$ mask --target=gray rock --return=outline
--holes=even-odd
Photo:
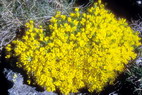
[[[58,95],[56,93],[44,91],[45,92],[39,92],[35,90],[35,87],[32,87],[28,85],[24,84],[23,83],[23,76],[19,73],[14,72],[11,70],[9,70],[5,69],[4,72],[6,74],[6,78],[13,83],[13,87],[8,90],[9,95]]]

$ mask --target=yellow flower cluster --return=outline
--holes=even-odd
[[[58,88],[62,93],[67,94],[71,92],[78,92],[79,89],[85,87],[91,92],[95,91],[98,92],[102,91],[104,87],[108,84],[112,84],[119,72],[120,74],[124,69],[125,64],[128,64],[128,61],[134,59],[137,55],[133,52],[135,46],[140,46],[139,40],[138,33],[133,31],[128,25],[124,19],[117,20],[114,15],[104,8],[104,5],[99,2],[94,4],[95,6],[88,9],[87,13],[80,13],[78,8],[76,8],[74,13],[70,13],[70,16],[62,15],[59,11],[55,16],[51,18],[50,23],[51,23],[48,27],[49,30],[44,31],[42,27],[35,27],[33,20],[26,24],[27,30],[24,36],[20,39],[15,40],[10,44],[6,48],[9,53],[5,58],[10,58],[11,56],[18,57],[17,66],[23,68],[27,73],[30,77],[34,78],[34,81],[39,85],[43,87],[48,91],[54,91]],[[14,53],[10,53],[13,49]],[[13,43],[15,47],[12,46]]]

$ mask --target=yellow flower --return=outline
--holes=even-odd
[[[64,21],[66,18],[66,16],[65,15],[61,15],[61,17]]]
[[[67,18],[68,22],[71,22],[72,21],[71,17],[69,17]]]
[[[5,58],[10,58],[12,56],[10,55],[6,55]]]
[[[100,0],[96,3],[84,13],[80,12],[79,8],[75,8],[75,12],[69,14],[68,16],[61,14],[61,12],[57,12],[57,14],[50,19],[50,25],[41,27],[42,26],[37,26],[33,25],[37,22],[30,21],[24,25],[28,28],[27,29],[22,37],[15,40],[10,44],[6,46],[6,54],[5,58],[12,58],[15,57],[19,61],[15,64],[20,68],[24,69],[29,77],[29,79],[32,78],[36,84],[41,86],[48,91],[56,91],[58,88],[62,94],[68,94],[73,92],[77,93],[79,89],[86,87],[90,93],[94,91],[98,92],[102,91],[104,87],[108,84],[112,84],[117,76],[124,70],[125,66],[131,59],[135,59],[137,55],[134,51],[134,46],[137,47],[141,44],[139,41],[138,33],[134,32],[128,25],[125,19],[121,19],[117,20],[117,19],[112,13],[105,9],[104,5],[102,5]],[[26,81],[30,84],[32,82],[29,80]],[[47,29],[43,29],[43,27],[47,27]]]
[[[75,8],[75,11],[78,12],[79,12],[79,8]]]
[[[73,17],[75,16],[75,13],[70,13],[70,16]]]
[[[58,22],[57,21],[53,16],[50,21],[54,23]]]
[[[29,23],[32,24],[35,22],[32,20],[30,20]]]

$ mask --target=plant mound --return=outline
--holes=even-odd
[[[89,8],[86,13],[81,13],[77,7],[74,13],[70,13],[69,16],[62,15],[59,11],[55,16],[51,18],[49,27],[48,25],[46,32],[42,26],[36,27],[33,21],[26,23],[27,30],[22,38],[18,38],[6,47],[7,53],[6,58],[17,57],[18,59],[17,66],[24,69],[27,73],[35,82],[37,84],[43,87],[48,91],[56,91],[58,88],[62,93],[67,94],[71,92],[78,92],[79,89],[83,88],[87,88],[91,92],[95,91],[98,92],[102,91],[105,86],[113,83],[118,74],[124,71],[125,66],[128,62],[136,57],[136,54],[134,52],[134,48],[140,45],[139,40],[138,33],[133,31],[128,25],[124,19],[116,19],[114,15],[103,7],[105,6],[99,2],[100,3],[95,3],[93,7]]]

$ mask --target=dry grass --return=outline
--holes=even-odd
[[[64,14],[68,14],[67,15],[73,10],[75,2],[75,0],[0,0],[0,50],[9,43],[16,37],[16,31],[19,27],[24,25],[24,23],[30,20],[38,21],[37,22],[37,24],[40,24],[50,19],[57,11],[61,11],[63,15]]]

